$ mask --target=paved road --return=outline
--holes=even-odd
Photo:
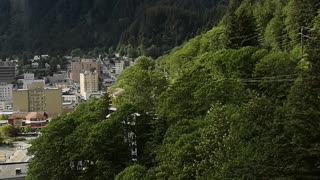
[[[101,63],[102,65],[103,63],[103,67],[102,67],[109,75],[112,79],[116,80],[116,78],[113,74],[112,72],[111,74],[111,72],[107,67],[106,63],[101,59],[99,59]]]
[[[0,172],[0,179],[6,178],[17,177],[22,177],[26,176],[27,168],[28,170],[28,165],[26,164],[19,164],[15,165],[10,165],[0,166],[1,171]],[[15,170],[17,168],[21,168],[22,174],[18,175],[16,175]]]
[[[30,158],[27,154],[27,148],[31,146],[31,145],[24,142],[19,142],[14,146],[17,147],[17,148],[15,152],[13,152],[13,155],[11,154],[10,158],[7,158],[6,163],[13,162],[27,162]],[[17,168],[21,168],[22,172],[23,173],[19,176],[25,176],[28,168],[28,165],[26,164],[15,164],[13,165],[0,165],[0,177],[2,178],[17,177],[17,175],[15,173],[15,169]]]

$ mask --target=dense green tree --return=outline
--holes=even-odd
[[[137,58],[134,66],[128,68],[119,75],[115,84],[110,91],[120,88],[124,89],[123,93],[111,100],[118,110],[110,115],[108,93],[101,99],[92,99],[80,105],[70,114],[60,116],[51,122],[47,128],[43,130],[43,135],[34,141],[29,151],[36,156],[29,166],[30,171],[27,177],[37,179],[194,179],[200,180],[211,179],[319,179],[319,124],[320,54],[319,33],[320,21],[317,1],[311,0],[296,1],[258,0],[231,0],[226,14],[220,24],[211,30],[197,36],[163,56],[155,60],[144,56]],[[144,20],[130,25],[130,31],[125,32],[120,39],[125,44],[119,44],[117,50],[127,56],[139,45],[138,53],[156,57],[173,44],[179,44],[185,28],[189,26],[197,26],[197,22],[191,20],[187,17],[196,17],[200,14],[208,15],[212,13],[198,10],[194,15],[176,8],[177,5],[193,9],[203,5],[200,1],[188,0],[184,1],[172,1],[169,8],[159,1],[159,7],[142,14]],[[86,13],[89,5],[85,0],[69,4],[77,8],[71,11],[86,14],[82,20],[85,26],[94,27],[95,19],[93,13]],[[174,22],[176,18],[189,22],[188,26],[178,26],[181,30],[169,27],[161,30],[152,27],[162,27],[162,23]],[[297,45],[298,34],[300,25],[306,26],[304,41],[306,45],[301,59],[301,50]],[[123,13],[127,15],[135,12],[135,8],[140,6],[140,1],[132,1],[132,11]],[[131,24],[131,19],[122,18],[122,25]],[[130,1],[119,1],[119,6],[125,4]],[[70,23],[76,20],[77,16],[70,17]],[[137,148],[136,155],[130,151]],[[63,24],[66,20],[57,18]],[[148,25],[139,28],[141,24]],[[96,11],[100,14],[105,11]]]
[[[204,126],[203,122],[195,120],[182,120],[176,124],[170,127],[167,132],[163,141],[163,145],[159,149],[156,158],[157,166],[152,169],[150,169],[148,173],[149,179],[194,179],[196,174],[196,170],[194,167],[194,163],[196,158],[196,154],[195,147],[198,143],[198,139],[199,135],[197,131],[199,128]]]
[[[0,114],[0,120],[8,120],[9,116],[7,115],[2,114],[1,116]]]
[[[132,165],[134,166],[130,166],[125,169],[115,177],[115,180],[143,180],[145,176],[147,169],[145,167],[138,165]]]
[[[24,132],[27,133],[32,132],[32,127],[29,125],[28,125],[24,128]]]
[[[114,48],[112,47],[111,46],[108,50],[108,54],[110,58],[111,57],[114,56],[115,52]]]
[[[239,8],[234,12],[231,11],[228,15],[226,21],[226,33],[228,38],[227,39],[227,46],[231,48],[240,48],[246,46],[254,46],[258,45],[258,37],[256,21],[255,21],[252,10],[252,5],[250,1],[246,0],[241,2],[241,4]]]
[[[17,136],[19,132],[19,128],[16,128],[9,124],[7,124],[0,127],[0,132],[3,137],[15,137]]]
[[[73,166],[68,157],[69,152],[67,147],[68,145],[64,143],[64,139],[68,137],[68,135],[72,133],[76,125],[74,119],[70,117],[60,117],[52,120],[50,125],[45,128],[42,132],[42,136],[41,136],[32,142],[32,146],[28,150],[29,153],[35,156],[33,160],[29,165],[28,175],[29,179],[67,179],[75,179],[77,173],[77,169]]]
[[[296,70],[297,62],[296,58],[286,53],[280,52],[271,52],[266,56],[264,57],[256,64],[254,72],[254,77],[261,81],[259,84],[259,88],[261,93],[270,97],[273,97],[278,100],[285,100],[288,93],[291,87],[293,82],[297,76]]]
[[[310,64],[307,68],[300,72],[300,76],[295,82],[288,97],[287,107],[287,117],[288,125],[286,129],[286,133],[289,138],[293,150],[289,160],[295,166],[291,166],[290,171],[296,178],[307,179],[315,178],[319,176],[318,164],[319,162],[319,137],[320,135],[317,130],[319,127],[319,117],[320,107],[318,102],[319,100],[319,73],[318,68],[320,67],[319,58],[319,49],[320,45],[316,38],[319,38],[318,29],[315,29],[315,31],[309,35],[315,38],[308,41],[306,61]]]
[[[285,5],[282,1],[266,1],[264,2],[268,4],[268,9],[269,9],[267,18],[270,20],[268,21],[264,21],[263,23],[259,22],[256,23],[260,24],[258,26],[260,33],[260,40],[263,45],[269,48],[270,47],[274,49],[284,49],[288,46],[285,44],[288,37],[285,33],[285,28],[284,21],[285,18],[283,14],[283,10]],[[258,17],[262,9],[259,8],[255,10]],[[268,18],[270,18],[270,13],[272,13],[271,19]],[[263,26],[261,27],[259,29],[259,26]],[[263,5],[262,8],[264,7]]]
[[[32,179],[76,179],[80,177],[85,179],[91,175],[93,176],[99,174],[101,169],[96,166],[102,165],[106,162],[98,156],[100,154],[90,154],[91,151],[88,150],[89,146],[97,146],[94,144],[90,144],[90,134],[96,131],[95,126],[99,124],[108,115],[109,103],[108,95],[105,95],[105,97],[99,100],[91,99],[85,103],[78,106],[71,114],[60,116],[52,120],[48,126],[42,131],[42,136],[33,141],[31,147],[28,152],[36,157],[29,166],[28,177]],[[103,164],[95,164],[99,159]],[[94,163],[95,167],[91,168]],[[47,147],[51,150],[46,150]],[[112,138],[108,140],[112,141]]]
[[[1,135],[7,137],[9,136],[10,129],[13,127],[10,125],[3,125],[5,126],[1,126]]]
[[[160,0],[155,1],[121,0],[112,0],[104,2],[100,0],[82,0],[76,1],[66,0],[61,0],[50,2],[37,0],[33,1],[27,1],[22,3],[8,0],[3,0],[0,5],[1,9],[0,20],[0,34],[1,40],[0,49],[0,53],[6,55],[14,53],[19,53],[24,50],[55,53],[64,53],[76,48],[87,50],[97,47],[108,46],[131,45],[136,48],[140,45],[151,48],[153,43],[157,48],[155,53],[151,53],[157,56],[184,42],[188,38],[192,37],[196,32],[202,29],[206,29],[217,23],[222,16],[225,8],[225,4],[223,0],[203,0],[199,1],[187,0],[183,1],[177,0],[172,1]]]
[[[156,69],[155,64],[153,59],[145,57],[138,57],[135,62],[136,62],[135,66],[129,67],[118,77],[114,88],[123,88],[126,92],[118,98],[116,98],[114,102],[116,106],[121,106],[121,104],[131,104],[147,111],[151,111],[154,110],[155,104],[161,93],[166,87],[167,83],[164,73]]]
[[[299,42],[299,33],[302,26],[308,27],[312,27],[312,22],[313,18],[317,15],[317,11],[319,7],[319,2],[315,0],[290,0],[285,10],[286,16],[285,22],[287,31],[289,35],[291,41],[295,44]]]
[[[76,48],[78,49],[75,49],[71,51],[71,55],[75,57],[82,57],[83,55],[83,53],[80,48]]]
[[[132,58],[136,58],[137,56],[137,52],[134,47],[130,44],[127,46],[127,53],[126,53],[128,57]]]

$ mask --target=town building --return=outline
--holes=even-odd
[[[25,117],[29,114],[25,112],[16,112],[18,113],[13,113],[13,114],[9,116],[8,121],[9,124],[16,128],[21,127],[23,126],[23,122],[25,119]]]
[[[8,111],[12,111],[12,105],[13,107],[12,102],[13,101],[0,101],[0,111],[2,111],[3,113],[3,111],[7,112]]]
[[[71,102],[80,103],[80,97],[76,95],[64,95],[62,96],[63,98],[63,102]]]
[[[36,56],[38,55],[34,56],[33,60],[38,61],[41,59],[40,56]]]
[[[36,112],[41,111],[46,112],[51,116],[56,116],[62,113],[62,90],[57,88],[52,89],[46,88],[43,87],[45,86],[41,83],[34,83],[30,85],[29,85],[28,89],[21,89],[14,91],[13,92],[13,110],[15,111],[26,112]]]
[[[35,78],[34,74],[32,73],[24,73],[24,80],[34,80]]]
[[[124,70],[125,66],[124,61],[119,61],[115,63],[115,74],[118,75]]]
[[[95,93],[99,91],[99,76],[96,70],[95,72],[88,71],[85,72],[80,74],[80,93],[84,100],[87,100],[93,92],[94,93]]]
[[[68,78],[67,72],[65,71],[64,71],[60,73],[55,73],[51,76],[47,76],[46,79],[48,81],[52,84],[60,83],[65,82]]]
[[[100,65],[96,60],[88,59],[83,59],[85,60],[81,60],[81,62],[72,62],[71,65],[70,80],[71,80],[76,83],[79,83],[80,81],[80,74],[86,72],[84,71],[89,71],[93,72],[96,71],[100,76]]]
[[[0,61],[0,83],[11,83],[15,81],[15,72],[16,74],[15,67],[15,63],[10,62],[6,62]]]
[[[51,56],[47,55],[41,55],[41,58],[43,59],[47,59]]]
[[[31,65],[32,68],[39,68],[39,63],[37,62],[33,62]]]
[[[61,96],[63,97],[63,112],[68,113],[73,111],[75,107],[81,103],[81,98],[79,94],[68,94],[70,95],[65,95]]]
[[[47,113],[45,112],[16,112],[9,116],[8,121],[8,123],[17,128],[23,128],[26,126],[31,126],[32,129],[41,129],[47,126],[47,125],[49,121],[49,117]]]
[[[0,83],[0,101],[11,101],[12,99],[13,84],[10,84]]]
[[[30,87],[31,85],[36,83],[45,85],[45,80],[41,79],[37,79],[36,81],[34,74],[32,73],[25,73],[24,75],[24,79],[22,79],[23,85],[23,89],[29,89],[29,85]]]
[[[68,88],[68,83],[55,83],[55,87],[60,89],[64,89]]]

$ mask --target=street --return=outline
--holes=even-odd
[[[14,145],[15,148],[8,149],[5,151],[0,151],[1,154],[6,153],[6,156],[5,163],[14,163],[27,162],[31,157],[27,155],[27,148],[31,146],[31,145],[25,142],[16,142]],[[0,178],[7,178],[12,177],[25,176],[28,168],[28,164],[12,164],[8,165],[0,165]],[[16,168],[20,168],[22,173],[20,175],[16,175],[16,171],[15,173]],[[10,151],[11,149],[11,153]]]

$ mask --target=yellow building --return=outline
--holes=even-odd
[[[90,96],[91,94],[99,91],[99,76],[97,72],[96,71],[94,72],[86,71],[85,73],[81,73],[80,76],[80,93],[83,98],[83,99],[87,100]]]
[[[13,110],[15,111],[26,112],[39,112],[44,111],[48,113],[50,117],[55,116],[56,116],[61,113],[62,113],[62,93],[61,89],[45,89],[43,84],[41,83],[35,83],[31,85],[30,84],[29,89],[23,89],[15,91],[13,91]]]
[[[66,83],[57,83],[56,82],[55,87],[59,89],[63,89],[68,88],[68,84]]]
[[[21,90],[13,91],[13,107],[14,111],[27,112],[29,112],[29,97],[28,93],[29,94],[28,90],[23,90],[25,89]]]
[[[60,89],[45,89],[45,103],[46,107],[45,112],[47,112],[51,117],[52,113],[53,115],[57,115],[63,112],[63,109],[62,104],[63,106],[62,90]]]

